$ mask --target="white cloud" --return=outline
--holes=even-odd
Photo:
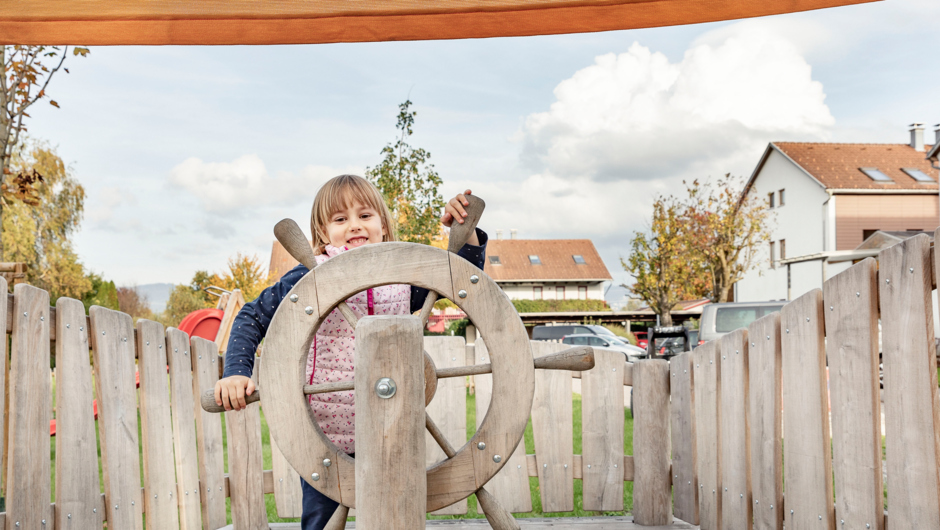
[[[120,187],[102,187],[90,203],[87,215],[90,220],[99,225],[104,225],[111,221],[114,216],[114,210],[123,205],[132,205],[137,203],[137,198],[133,193]]]
[[[222,215],[242,214],[263,207],[279,207],[312,200],[320,186],[330,178],[343,173],[361,173],[361,168],[350,167],[340,170],[324,166],[307,166],[297,174],[286,172],[273,176],[269,174],[262,159],[254,154],[240,156],[231,162],[205,162],[195,157],[188,158],[170,171],[169,183],[187,191],[197,198],[202,209],[209,214]],[[222,237],[230,232],[217,223],[209,230],[217,237]]]
[[[529,115],[523,128],[523,161],[534,170],[567,178],[584,177],[601,181],[654,179],[689,175],[702,176],[749,169],[740,154],[745,153],[751,167],[757,160],[752,158],[768,141],[788,139],[826,140],[835,121],[826,105],[822,84],[812,79],[811,68],[794,44],[770,31],[748,25],[690,46],[681,61],[672,64],[665,55],[635,43],[624,53],[598,56],[594,64],[581,70],[555,87],[556,100],[547,111]]]

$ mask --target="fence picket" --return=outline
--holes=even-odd
[[[572,376],[570,371],[560,370],[535,370],[535,395],[531,414],[542,506],[542,512],[565,512],[572,511],[574,507],[573,471],[573,455]],[[533,353],[536,357],[557,352],[565,348],[563,344],[533,341],[532,345]],[[478,350],[481,341],[477,340]]]
[[[670,359],[670,378],[671,400],[670,404],[674,509],[674,516],[693,525],[699,525],[698,502],[698,479],[696,471],[695,414],[693,397],[692,354],[687,351]]]
[[[100,493],[93,399],[91,367],[89,363],[88,331],[85,327],[85,307],[80,301],[60,297],[56,303],[57,316],[56,325],[56,439],[55,507],[58,530],[79,530],[102,527],[102,514],[95,511],[100,502]]]
[[[9,424],[10,428],[6,495],[7,529],[24,528],[42,528],[41,522],[51,518],[50,504],[51,490],[51,457],[49,449],[49,425],[52,410],[49,359],[50,355],[49,296],[47,292],[25,284],[14,286],[12,345],[10,369]]]
[[[886,453],[888,504],[892,528],[940,529],[940,489],[938,485],[938,431],[940,424],[931,294],[929,239],[926,235],[919,235],[879,252],[879,289],[881,308],[884,381],[884,410],[886,429]]]
[[[752,511],[774,511],[774,504],[761,506],[757,504],[752,506],[750,486],[750,442],[748,434],[748,329],[738,329],[721,337],[719,347],[721,355],[720,372],[720,427],[721,451],[722,527],[729,530],[751,527]],[[752,337],[754,343],[766,337]],[[772,340],[768,334],[765,341]]]
[[[292,467],[276,444],[274,438],[269,438],[271,450],[275,501],[278,517],[285,518],[299,518],[302,514],[302,491],[299,474]]]
[[[784,470],[786,493],[785,525],[788,529],[815,528],[833,528],[834,522],[830,433],[827,406],[826,370],[823,329],[822,291],[814,289],[786,305],[781,311],[782,384],[784,427]]]
[[[699,521],[702,530],[718,530],[721,526],[721,443],[719,430],[721,411],[719,407],[720,393],[720,378],[718,377],[720,366],[719,345],[715,340],[698,347],[692,352],[695,412],[695,425],[698,485],[699,491]]]
[[[260,417],[260,403],[256,402],[239,411],[230,411],[225,413],[228,449],[229,477],[232,517],[235,530],[268,530],[264,492],[262,443]],[[259,370],[255,369],[252,379],[257,382]],[[259,361],[256,357],[255,363],[257,367]]]
[[[878,318],[876,272],[877,262],[869,258],[826,282],[824,286],[824,306],[832,309],[825,311],[826,321],[832,426],[833,465],[834,469],[837,519],[848,528],[869,528],[883,530],[883,484],[882,471],[878,339]]]
[[[145,496],[144,505],[148,528],[179,528],[179,515],[173,449],[173,442],[164,327],[155,321],[139,320],[137,324],[137,346],[139,354],[138,366],[140,383],[139,392]]]
[[[455,378],[439,379],[434,399],[426,406],[426,411],[453,447],[459,447],[465,443],[467,436],[465,378]],[[424,350],[431,358],[437,368],[451,368],[465,365],[465,340],[461,337],[444,336],[440,337],[424,337]],[[426,450],[426,464],[430,466],[445,459],[446,455],[427,430],[425,434]],[[468,500],[464,499],[433,513],[435,515],[457,515],[466,514],[468,510]],[[498,484],[495,477],[490,483],[495,488]],[[497,476],[501,475],[510,465],[507,461],[507,465]],[[482,416],[478,414],[478,421],[482,421]],[[503,500],[492,488],[493,493]]]
[[[97,393],[99,418],[98,424],[104,473],[105,494],[107,499],[105,507],[109,528],[132,529],[143,530],[138,426],[134,329],[129,315],[94,305],[89,311]]]
[[[635,467],[633,516],[638,525],[664,525],[672,523],[671,496],[669,433],[669,382],[668,364],[665,360],[642,360],[633,366],[634,432],[634,461]]]
[[[213,530],[226,526],[226,502],[223,488],[224,470],[223,440],[220,414],[204,412],[197,398],[194,402],[197,438],[197,451],[199,466],[200,495],[203,525],[204,530]],[[219,364],[218,346],[214,342],[194,336],[190,341],[193,378],[193,395],[199,397],[207,390],[213,389],[219,378],[218,362]]]
[[[202,528],[201,508],[200,504],[198,467],[192,463],[197,462],[197,446],[194,409],[196,401],[192,393],[193,385],[192,364],[190,360],[190,342],[187,333],[175,328],[168,328],[166,332],[166,345],[169,374],[174,446],[176,463],[177,490],[175,494],[179,500],[180,530],[196,530]]]
[[[765,338],[764,340],[751,340],[748,346],[748,373],[749,417],[751,497],[753,505],[776,506],[774,510],[756,510],[752,511],[754,530],[782,530],[784,510],[779,508],[783,506],[782,411],[780,329],[780,313],[776,312],[751,323],[748,329],[748,337]]]
[[[624,453],[624,396],[623,373],[626,362],[622,353],[610,350],[594,349],[595,368],[581,373],[582,403],[582,459],[583,509],[593,511],[624,511],[623,498],[624,483],[622,466]]]

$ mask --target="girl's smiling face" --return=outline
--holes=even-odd
[[[326,229],[331,245],[338,248],[344,247],[351,249],[367,244],[382,242],[387,229],[383,224],[380,216],[376,210],[361,203],[357,200],[353,200],[344,209],[334,212],[330,217]]]

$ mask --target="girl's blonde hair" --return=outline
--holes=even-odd
[[[377,211],[385,229],[384,241],[398,241],[397,231],[390,212],[380,191],[371,183],[362,177],[355,175],[345,174],[333,178],[323,185],[315,197],[311,214],[311,230],[315,253],[320,254],[325,252],[325,246],[330,243],[326,228],[332,215],[336,212],[349,207],[354,200]]]

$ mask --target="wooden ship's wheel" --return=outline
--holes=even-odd
[[[534,368],[584,370],[594,367],[593,349],[582,346],[534,360],[525,328],[511,302],[491,278],[455,253],[467,240],[483,210],[483,200],[470,196],[469,216],[463,225],[453,225],[448,251],[424,245],[394,242],[369,245],[342,253],[317,266],[312,250],[297,224],[290,220],[281,221],[274,229],[279,241],[299,262],[311,269],[289,292],[288,299],[279,306],[267,332],[263,349],[264,367],[260,372],[259,389],[249,400],[261,399],[271,435],[290,464],[312,487],[341,504],[327,528],[343,528],[349,508],[356,507],[356,461],[330,442],[317,424],[308,405],[307,395],[355,389],[354,381],[313,385],[304,384],[308,351],[317,329],[336,307],[354,329],[359,321],[345,300],[368,288],[391,284],[410,284],[430,291],[419,317],[423,327],[439,295],[451,300],[468,315],[486,341],[491,363],[438,370],[425,352],[423,369],[425,405],[433,398],[438,379],[493,373],[493,399],[481,425],[469,442],[455,450],[425,412],[425,426],[448,458],[426,469],[427,493],[426,512],[440,509],[476,493],[487,518],[497,530],[518,528],[512,516],[482,487],[501,469],[523,437],[534,396]],[[375,392],[381,396],[395,393],[394,383],[376,381]],[[209,392],[201,399],[206,410],[220,410]],[[388,485],[390,495],[408,495],[393,484]]]

